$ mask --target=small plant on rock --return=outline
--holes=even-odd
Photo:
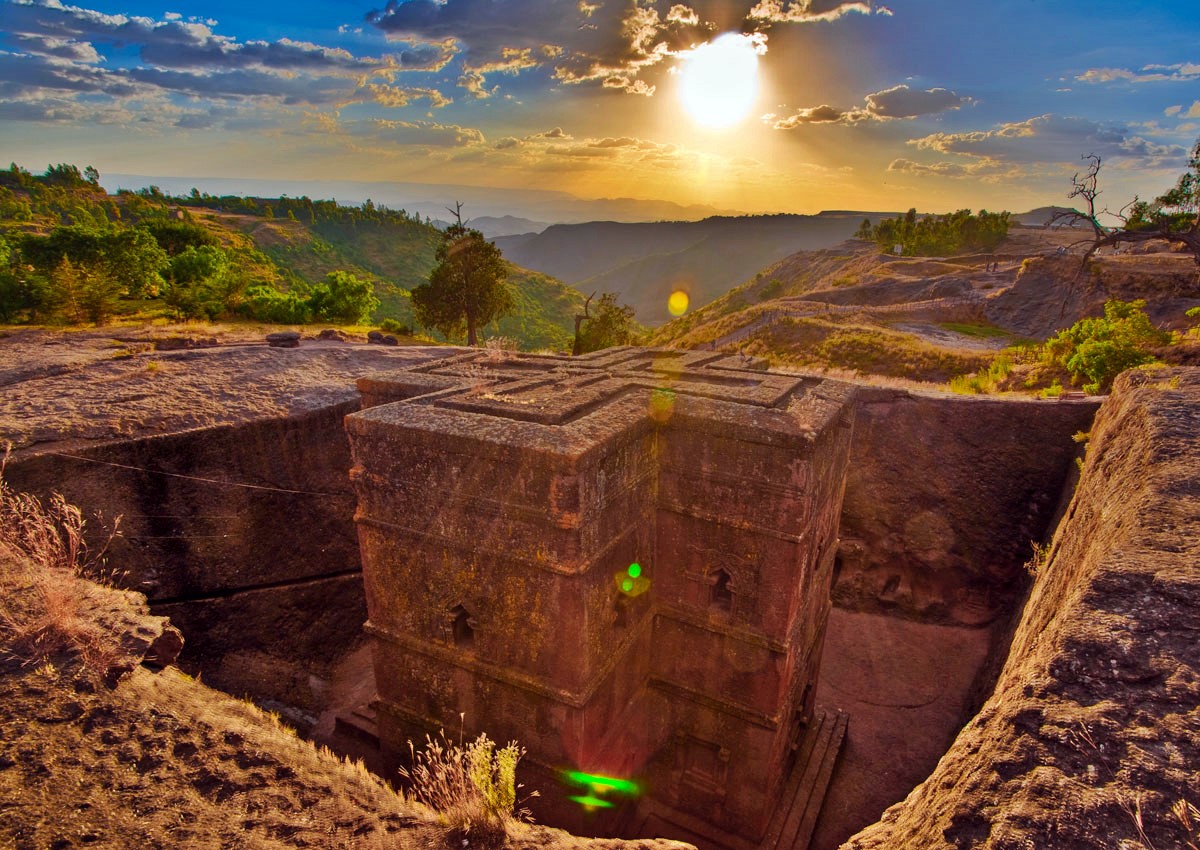
[[[516,810],[518,785],[515,780],[516,766],[524,752],[514,741],[499,749],[484,733],[466,745],[451,743],[442,732],[436,740],[427,736],[426,746],[418,752],[410,741],[411,767],[399,770],[408,787],[406,794],[411,800],[425,805],[434,811],[447,831],[447,841],[457,847],[497,847],[503,843],[511,826],[530,819],[528,809]]]
[[[0,660],[14,660],[22,666],[38,666],[66,653],[76,656],[86,670],[105,671],[119,648],[112,635],[105,632],[87,613],[89,584],[80,577],[101,578],[104,552],[115,533],[115,527],[99,551],[90,551],[84,537],[85,521],[80,510],[56,493],[45,503],[33,495],[13,491],[3,477],[8,450],[0,458],[0,560],[6,568],[0,596]]]

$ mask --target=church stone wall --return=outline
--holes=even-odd
[[[544,775],[563,768],[639,779],[659,810],[756,841],[766,828],[798,742],[809,719],[829,598],[852,416],[848,388],[755,371],[719,354],[616,349],[585,358],[514,356],[498,361],[476,352],[359,384],[370,409],[348,417],[369,615],[368,632],[374,636],[381,738],[394,752],[438,729],[486,730],[495,739],[519,738]],[[543,787],[540,808],[577,829],[621,831],[621,815],[570,820],[562,793]]]

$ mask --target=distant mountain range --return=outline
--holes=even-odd
[[[584,292],[616,293],[621,301],[634,307],[640,321],[654,325],[668,320],[667,299],[677,288],[688,292],[692,308],[702,306],[753,276],[756,272],[799,250],[830,247],[851,237],[866,217],[874,222],[897,213],[838,211],[809,216],[797,215],[720,216],[693,222],[680,221],[632,223],[601,221],[582,224],[552,225],[539,234],[504,236],[494,240],[509,260],[563,280]]]
[[[463,203],[463,216],[477,227],[480,219],[527,218],[534,226],[528,230],[542,230],[541,222],[583,222],[601,220],[629,221],[696,220],[715,215],[736,214],[740,211],[703,205],[689,205],[661,200],[618,198],[584,199],[563,191],[384,181],[278,180],[233,177],[165,176],[122,174],[103,174],[102,183],[111,193],[120,188],[135,190],[155,185],[168,194],[187,195],[193,187],[213,195],[246,195],[259,197],[306,196],[315,199],[335,199],[342,204],[359,205],[368,199],[394,210],[402,209],[428,218],[446,220],[449,208],[456,202]],[[509,233],[529,231],[509,229]]]

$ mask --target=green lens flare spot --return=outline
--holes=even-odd
[[[634,581],[630,578],[625,578],[621,583],[621,589],[623,592],[628,593],[632,591],[634,587]]]
[[[632,578],[636,578],[641,575],[642,571],[641,565],[635,562],[630,564],[627,571],[629,576]]]
[[[638,784],[629,780],[578,771],[566,771],[564,775],[565,779],[572,783],[589,787],[593,794],[610,791],[632,795],[638,794],[640,790]]]
[[[587,795],[585,796],[574,796],[567,798],[587,808],[610,808],[614,807],[614,803],[594,796]]]

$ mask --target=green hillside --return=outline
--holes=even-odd
[[[426,281],[441,232],[419,216],[374,205],[344,206],[328,199],[213,196],[196,192],[174,198],[154,187],[108,196],[94,171],[60,164],[37,176],[14,165],[0,174],[0,320],[68,323],[126,315],[216,319],[239,317],[287,323],[310,321],[356,323],[389,319],[411,327],[410,289]],[[486,331],[513,338],[522,349],[569,347],[575,311],[582,309],[583,295],[552,277],[511,265],[508,276],[518,310]],[[362,285],[360,314],[355,306],[330,307],[339,299],[325,290],[339,282]],[[109,256],[119,248],[131,257],[123,267]]]

